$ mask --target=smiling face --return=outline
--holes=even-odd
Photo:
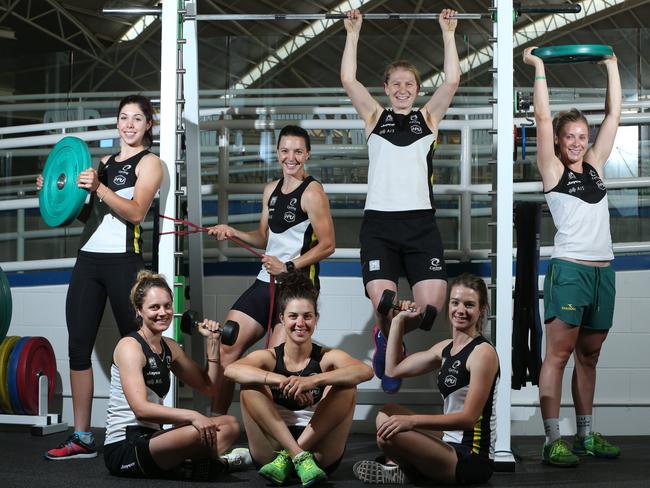
[[[588,148],[589,136],[588,126],[580,120],[575,122],[568,122],[563,125],[554,139],[555,145],[557,146],[559,159],[566,165],[570,165],[576,163],[581,163]]]
[[[172,298],[168,291],[163,288],[157,287],[152,287],[147,290],[141,307],[137,311],[137,315],[142,318],[142,326],[147,328],[155,333],[160,333],[168,329],[171,323],[173,316],[173,303]]]
[[[304,171],[304,165],[309,157],[310,153],[307,148],[305,140],[302,136],[286,135],[281,137],[277,150],[277,155],[283,171],[284,176],[290,176],[299,177]]]
[[[124,143],[130,146],[135,147],[143,145],[146,132],[152,125],[153,121],[147,121],[147,118],[143,111],[137,103],[129,103],[122,107],[118,115],[118,120],[117,127],[120,137]]]
[[[451,289],[448,308],[448,318],[453,331],[463,332],[472,336],[479,332],[479,322],[482,318],[482,310],[479,293],[474,289],[458,284]]]
[[[384,84],[385,94],[389,97],[392,108],[397,113],[406,113],[410,112],[414,103],[419,89],[417,80],[415,74],[410,70],[403,68],[395,68],[390,73],[388,79]]]
[[[313,302],[305,298],[296,298],[290,300],[286,305],[284,311],[280,316],[288,340],[292,340],[293,342],[300,343],[310,340],[316,326],[318,319],[318,315],[315,310]]]

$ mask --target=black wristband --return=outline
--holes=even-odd
[[[295,264],[291,261],[286,261],[285,264],[287,271],[287,272],[291,272],[295,271]]]

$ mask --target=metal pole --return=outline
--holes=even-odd
[[[176,57],[168,54],[175,51],[177,47],[177,39],[178,17],[177,0],[163,0],[162,30],[161,43],[161,83],[160,106],[160,156],[165,165],[166,173],[160,192],[160,212],[165,215],[176,215],[175,202],[176,184],[175,171],[176,149],[177,139],[174,135],[176,123],[176,109],[177,77],[172,75],[176,70]],[[159,249],[159,272],[165,275],[171,287],[173,287],[174,275],[174,268],[175,240],[173,235],[165,235],[160,238]],[[170,391],[165,400],[165,406],[175,406],[176,388],[176,381],[172,381]],[[169,232],[174,230],[173,223],[166,219],[161,219],[161,232]],[[173,337],[173,327],[165,331],[165,335]]]
[[[202,14],[192,17],[199,21],[274,21],[297,20],[313,21],[318,20],[338,20],[347,18],[346,13],[325,13],[323,14]],[[437,20],[440,14],[436,13],[365,13],[362,17],[366,20]],[[479,20],[485,18],[491,18],[492,13],[459,13],[451,18],[459,20]],[[188,16],[188,20],[193,18]]]
[[[500,360],[500,377],[496,403],[497,417],[497,431],[495,463],[503,470],[514,471],[515,460],[511,450],[511,417],[512,325],[512,301],[513,279],[512,269],[513,241],[513,139],[511,129],[513,125],[513,26],[510,16],[513,9],[512,0],[498,0],[497,22],[494,26],[494,36],[496,40],[493,45],[495,70],[493,74],[495,101],[494,105],[495,109],[494,120],[496,132],[496,185],[494,198],[496,202],[496,258],[493,262],[496,272],[496,299],[492,306],[497,313],[493,329],[496,333],[496,347]]]

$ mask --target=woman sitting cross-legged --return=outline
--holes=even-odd
[[[487,287],[481,278],[465,273],[451,283],[448,303],[448,319],[452,327],[452,338],[439,342],[426,351],[418,352],[402,358],[402,340],[406,320],[420,312],[409,301],[402,302],[402,311],[392,320],[386,355],[386,373],[395,378],[410,377],[425,374],[438,369],[437,380],[438,388],[444,399],[443,414],[417,414],[400,405],[390,404],[383,406],[376,418],[378,445],[386,457],[385,463],[374,461],[359,461],[353,468],[356,477],[367,483],[404,484],[408,478],[424,481],[449,484],[484,483],[492,476],[496,425],[495,399],[499,373],[498,357],[493,346],[481,333],[487,310]]]
[[[240,402],[251,455],[260,475],[277,485],[284,484],[296,473],[305,487],[327,479],[327,474],[336,469],[344,453],[356,402],[356,385],[372,378],[373,373],[370,367],[341,350],[325,348],[311,341],[319,317],[317,307],[318,292],[307,276],[299,273],[280,275],[281,282],[278,293],[279,318],[286,335],[286,341],[275,348],[255,351],[231,364],[225,370],[226,377],[241,385]]]

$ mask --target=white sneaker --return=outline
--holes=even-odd
[[[404,472],[400,466],[396,465],[386,465],[376,461],[366,460],[357,462],[353,466],[354,476],[365,483],[384,484],[407,484],[407,479]]]
[[[230,472],[243,470],[253,466],[252,458],[250,452],[248,448],[236,448],[225,454],[220,458],[228,463],[228,471]]]

